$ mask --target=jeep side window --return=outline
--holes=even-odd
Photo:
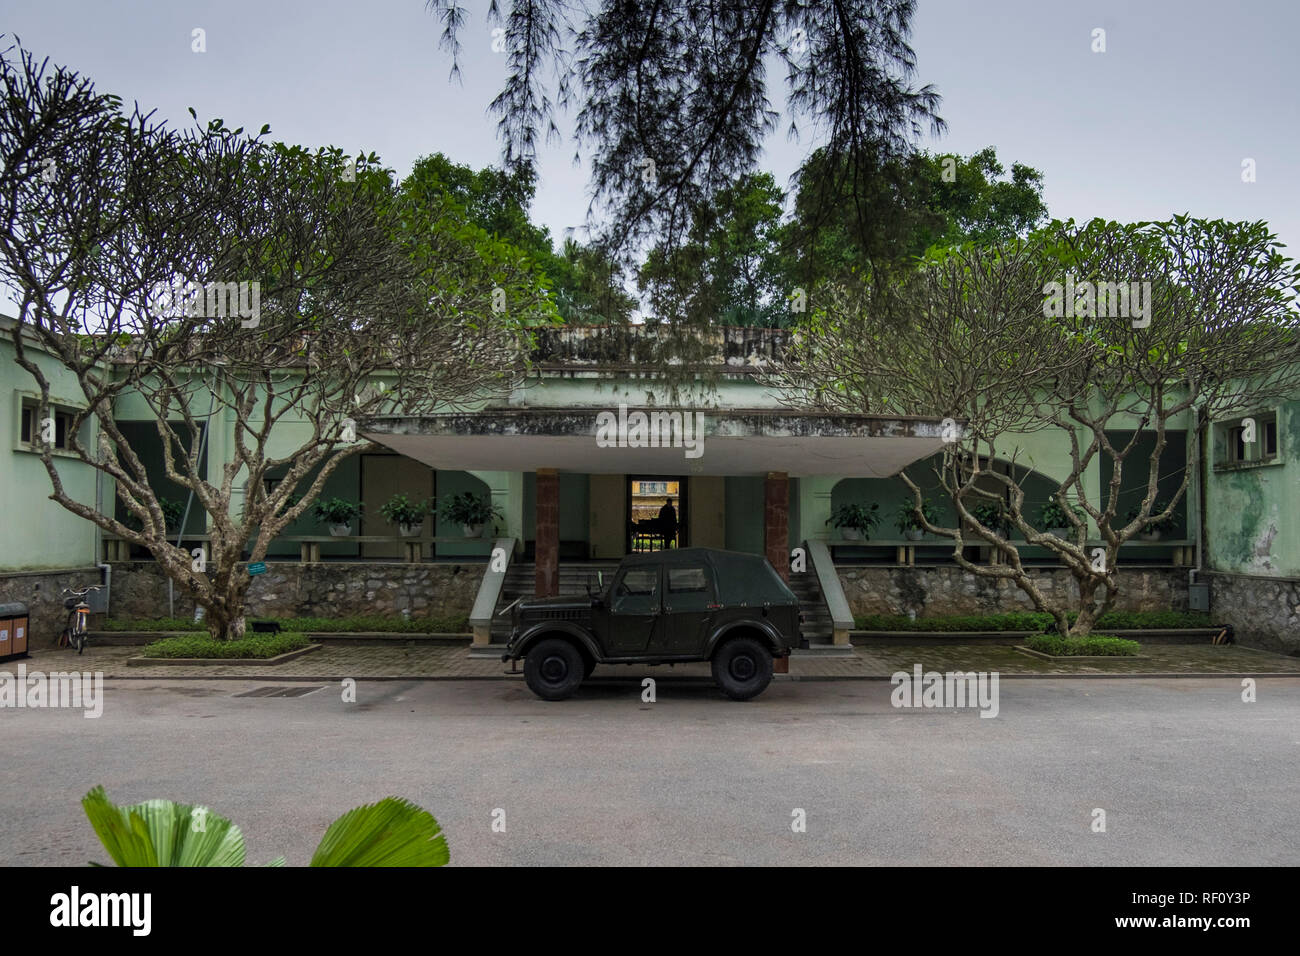
[[[712,581],[708,569],[702,566],[667,567],[668,581],[668,592],[666,598],[666,609],[674,613],[687,612],[702,612],[708,610],[710,605],[714,604]]]
[[[614,587],[613,612],[624,614],[648,614],[657,612],[659,608],[659,568],[635,568],[625,571]]]

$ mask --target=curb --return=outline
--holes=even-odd
[[[140,681],[180,680],[235,681],[261,680],[287,682],[330,682],[351,679],[359,683],[374,682],[512,681],[524,679],[522,672],[516,675],[436,675],[384,676],[326,675],[309,676],[276,674],[204,675],[127,675],[104,676],[106,682],[118,680]],[[999,678],[1004,680],[1161,679],[1300,679],[1300,673],[1252,672],[1212,673],[1145,673],[1053,674],[1015,674],[999,672]],[[773,681],[816,682],[857,681],[873,681],[892,682],[892,676],[875,674],[855,676],[835,675],[801,675],[773,674]],[[711,677],[670,675],[655,680],[667,682],[713,682]],[[615,683],[640,681],[642,677],[591,677],[583,683]]]

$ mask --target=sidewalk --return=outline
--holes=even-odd
[[[1237,646],[1153,645],[1142,648],[1143,659],[1043,660],[1020,653],[1010,646],[942,645],[856,648],[852,658],[792,657],[789,675],[776,675],[776,680],[888,679],[895,671],[911,671],[918,662],[924,670],[997,672],[1003,677],[1072,676],[1300,676],[1300,659]],[[88,646],[81,657],[69,649],[37,647],[26,661],[0,662],[0,671],[15,672],[20,662],[30,671],[99,671],[107,678],[286,680],[423,680],[522,679],[522,672],[512,675],[509,665],[496,660],[468,659],[468,644],[415,645],[387,643],[373,646],[331,644],[280,665],[127,666],[127,659],[142,652],[139,646]],[[708,663],[671,666],[619,665],[598,666],[590,679],[711,679]]]

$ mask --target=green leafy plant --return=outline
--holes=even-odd
[[[380,513],[390,524],[405,525],[417,525],[423,522],[424,516],[431,511],[431,503],[425,503],[413,502],[406,494],[400,493],[394,495],[379,508]]]
[[[96,786],[83,799],[82,804],[94,830],[115,864],[120,867],[221,866],[245,866],[245,849],[242,831],[227,819],[204,807],[157,799],[121,808],[108,799],[102,786]],[[336,819],[326,831],[308,865],[314,867],[439,867],[449,862],[449,850],[439,824],[431,814],[414,803],[394,796],[353,809]],[[266,865],[283,867],[285,860],[282,856]]]
[[[853,530],[859,532],[864,539],[869,539],[871,530],[879,523],[878,504],[873,502],[869,507],[859,504],[854,503],[838,505],[832,512],[826,523],[836,528]]]
[[[152,642],[143,648],[142,655],[146,657],[167,658],[248,659],[267,659],[309,646],[310,642],[302,633],[282,631],[278,633],[248,633],[243,637],[235,640],[219,641],[205,634],[186,635],[167,638]]]
[[[1160,532],[1159,533],[1171,532],[1176,527],[1176,521],[1173,515],[1162,518],[1158,516],[1168,508],[1168,501],[1157,501],[1152,504],[1150,512],[1154,517],[1149,518],[1145,521],[1142,533]],[[1130,523],[1138,518],[1141,512],[1141,508],[1139,504],[1130,509],[1126,517],[1126,522]]]
[[[323,524],[340,525],[347,524],[362,513],[365,504],[335,497],[327,499],[323,498],[317,501],[313,508],[314,516],[317,522]]]
[[[1040,508],[1038,514],[1038,526],[1047,529],[1066,529],[1072,532],[1074,529],[1067,512],[1056,500],[1052,499]],[[1071,504],[1068,509],[1086,526],[1087,512],[1079,505]]]
[[[456,615],[405,618],[376,615],[358,615],[323,618],[305,617],[274,619],[281,627],[281,634],[291,633],[302,634],[317,632],[339,633],[349,632],[440,633],[465,633],[468,629],[468,616]],[[172,619],[111,618],[105,621],[102,628],[107,631],[127,632],[190,631],[207,633],[205,624],[192,618]],[[218,642],[224,646],[239,642]]]
[[[856,619],[856,627],[861,630],[879,631],[950,632],[981,631],[1037,631],[1054,626],[1052,614],[1026,611],[986,615],[961,615],[908,618],[902,615],[867,615]],[[1113,630],[1210,628],[1214,625],[1211,616],[1201,612],[1153,611],[1112,611],[1097,618],[1096,626]],[[1077,616],[1077,612],[1069,612],[1068,617],[1072,622]]]
[[[466,492],[452,496],[444,502],[441,509],[441,516],[447,521],[466,526],[484,525],[494,518],[502,516],[499,508],[493,504],[489,495],[479,495],[472,492]]]
[[[179,530],[181,521],[184,516],[185,507],[183,502],[159,497],[158,502],[159,508],[163,515],[165,523],[165,527],[168,532],[174,532]],[[138,531],[143,529],[143,522],[133,514],[127,516],[123,522],[127,527]]]
[[[1085,637],[1073,638],[1064,638],[1057,634],[1040,634],[1027,639],[1025,646],[1038,652],[1061,657],[1084,656],[1136,656],[1140,650],[1140,644],[1136,641],[1110,636],[1093,634]]]
[[[1000,501],[982,503],[968,509],[973,517],[983,526],[1004,536],[1009,533],[1010,525],[1010,519],[1004,503]]]
[[[915,531],[923,530],[923,526],[915,508],[914,501],[907,499],[901,503],[897,513],[896,526],[900,532]],[[937,524],[940,519],[939,509],[927,499],[922,501],[920,509],[926,520],[932,525]]]

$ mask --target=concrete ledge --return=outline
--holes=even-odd
[[[242,666],[265,665],[272,666],[296,659],[321,648],[321,644],[312,644],[307,647],[268,658],[151,658],[140,656],[129,658],[126,666]]]

